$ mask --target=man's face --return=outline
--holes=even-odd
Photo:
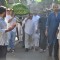
[[[10,11],[8,10],[7,9],[6,14],[10,15]]]
[[[10,15],[12,15],[13,11],[11,9],[10,11]]]
[[[6,12],[3,12],[3,18],[7,17],[6,16]]]
[[[58,5],[54,5],[53,8],[54,11],[58,11]]]
[[[32,21],[32,15],[31,15],[29,17]]]

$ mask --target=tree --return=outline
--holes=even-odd
[[[28,14],[30,12],[28,8],[24,5],[20,3],[15,3],[17,4],[13,4],[12,9],[13,9],[15,14],[18,15]]]
[[[6,6],[7,2],[7,0],[0,0],[0,5]]]
[[[37,2],[42,2],[42,0],[34,0]]]
[[[56,3],[60,4],[60,0],[55,0],[55,4]]]
[[[60,0],[58,0],[58,3],[60,3]]]

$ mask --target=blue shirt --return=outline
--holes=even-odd
[[[7,25],[2,17],[0,17],[0,45],[8,45],[8,35],[9,34],[5,33],[5,29],[7,29]]]
[[[48,39],[49,43],[55,43],[55,42],[57,39],[56,32],[57,32],[60,20],[60,12],[58,12],[57,17],[54,12],[51,12],[48,17],[47,23],[48,31]]]

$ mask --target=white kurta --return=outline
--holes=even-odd
[[[6,15],[5,19],[6,25],[7,23],[7,27],[8,29],[11,25],[11,23],[8,23],[8,20],[12,18],[11,15]],[[8,37],[10,40],[10,32],[8,32]]]
[[[28,19],[25,23],[25,33],[30,34],[28,35],[32,35],[34,30],[34,25],[32,20]]]
[[[36,15],[35,17],[34,15],[32,19],[34,24],[34,30],[33,39],[34,43],[33,41],[34,46],[39,47],[39,36],[38,27],[38,23],[40,16]],[[38,33],[36,33],[37,30]]]

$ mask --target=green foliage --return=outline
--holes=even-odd
[[[8,7],[8,3],[7,0],[5,0],[5,6]]]
[[[42,2],[42,0],[34,0],[37,2]]]
[[[60,4],[60,0],[55,1]]]
[[[13,8],[15,14],[28,14],[29,12],[28,8],[22,4],[18,3],[14,4],[13,4],[12,8]]]
[[[7,6],[7,0],[0,0],[0,5]]]

